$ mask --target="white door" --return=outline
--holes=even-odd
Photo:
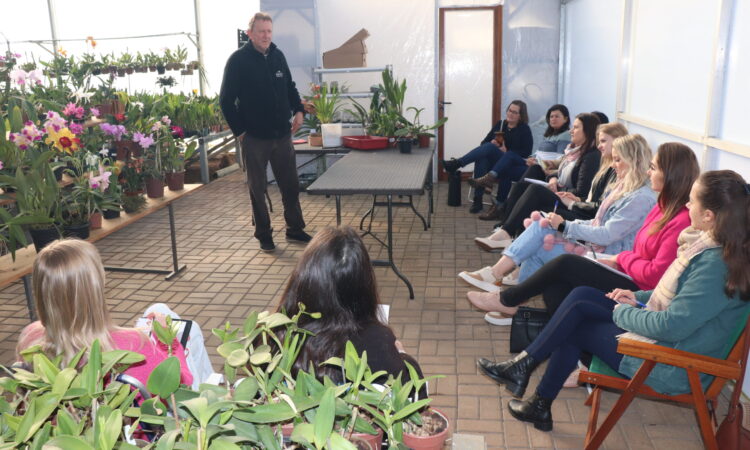
[[[443,129],[440,141],[442,148],[442,158],[447,159],[460,157],[480,143],[493,124],[493,105],[497,105],[496,82],[496,32],[500,34],[501,28],[496,31],[497,11],[493,8],[461,8],[457,9],[443,8],[441,12],[441,68],[442,94],[439,99],[442,114],[449,118]],[[473,168],[473,164],[462,169],[470,172]]]

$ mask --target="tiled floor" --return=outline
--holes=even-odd
[[[483,435],[489,448],[582,448],[589,407],[584,406],[585,388],[565,389],[553,406],[554,430],[546,434],[513,419],[505,410],[511,395],[477,372],[475,361],[479,356],[508,359],[509,328],[487,325],[481,313],[473,309],[465,298],[467,286],[455,277],[458,271],[492,264],[498,256],[482,252],[473,245],[472,237],[488,233],[490,225],[469,214],[467,206],[455,208],[446,206],[447,185],[440,183],[437,190],[432,230],[424,232],[419,220],[409,210],[397,210],[394,221],[395,260],[414,285],[416,300],[409,301],[406,286],[389,270],[376,268],[382,301],[391,305],[391,326],[428,375],[441,374],[446,376],[431,384],[433,403],[452,417],[454,432]],[[271,256],[260,252],[251,232],[249,199],[241,173],[232,174],[175,203],[180,262],[188,264],[188,270],[170,282],[157,275],[108,273],[107,294],[117,324],[133,324],[147,306],[155,301],[168,303],[178,313],[200,321],[205,332],[228,321],[238,325],[252,309],[274,308],[302,247],[284,242],[280,197],[275,186],[268,189],[275,207],[273,221],[276,228],[277,252]],[[605,443],[607,448],[631,448],[688,449],[702,447],[692,410],[670,404],[637,399]],[[164,209],[97,243],[106,264],[167,268],[171,262],[167,213]],[[18,282],[0,290],[0,361],[11,362],[18,331],[28,322],[22,283]],[[335,223],[334,200],[302,194],[301,201],[310,232]],[[343,224],[356,225],[369,206],[369,197],[344,197],[343,202]],[[385,253],[372,238],[365,238],[374,258],[385,258]],[[218,368],[217,339],[212,336],[206,341],[212,358]],[[376,230],[385,231],[385,210],[377,212],[374,224]],[[425,198],[417,198],[419,210],[425,210]],[[614,397],[607,393],[604,406],[611,405]],[[543,371],[537,370],[529,393]]]

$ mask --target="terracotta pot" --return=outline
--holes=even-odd
[[[354,433],[351,437],[365,442],[369,445],[372,450],[380,450],[382,446],[383,440],[383,430],[378,427],[378,434],[374,435],[362,433]]]
[[[122,140],[120,141],[115,141],[114,143],[116,151],[116,159],[122,161],[127,161],[131,157],[139,156],[141,152],[140,146],[134,141],[130,140]]]
[[[308,139],[309,146],[322,147],[323,143],[322,134],[318,133],[310,133]]]
[[[446,415],[435,408],[429,408],[428,411],[436,413],[442,417],[445,421],[445,428],[440,432],[434,435],[425,437],[413,435],[406,432],[403,433],[403,443],[408,447],[417,450],[442,450],[449,431],[449,422]]]
[[[148,198],[156,199],[164,197],[164,183],[161,179],[147,178],[146,181],[146,192]]]
[[[420,148],[425,148],[429,146],[431,137],[429,135],[421,134],[419,135],[418,136],[418,144]]]
[[[184,189],[184,184],[185,170],[180,172],[171,172],[166,174],[166,182],[168,187],[170,191],[178,191]]]
[[[93,230],[102,228],[102,220],[103,218],[102,213],[98,212],[94,213],[92,213],[89,220],[90,224],[90,229]]]

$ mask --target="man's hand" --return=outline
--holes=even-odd
[[[298,131],[302,124],[303,120],[303,113],[301,112],[297,112],[294,116],[291,126],[291,134],[293,135]]]

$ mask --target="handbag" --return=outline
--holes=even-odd
[[[746,449],[750,448],[750,430],[743,427],[743,406],[739,401],[740,394],[742,390],[743,383],[746,372],[748,350],[750,347],[750,332],[746,331],[745,338],[743,356],[741,363],[742,369],[740,376],[736,381],[731,399],[729,405],[729,409],[727,415],[718,428],[716,435],[716,440],[719,448],[723,450]]]
[[[549,321],[550,317],[548,310],[521,306],[518,309],[512,319],[510,334],[510,353],[517,353],[525,350],[536,338]]]

